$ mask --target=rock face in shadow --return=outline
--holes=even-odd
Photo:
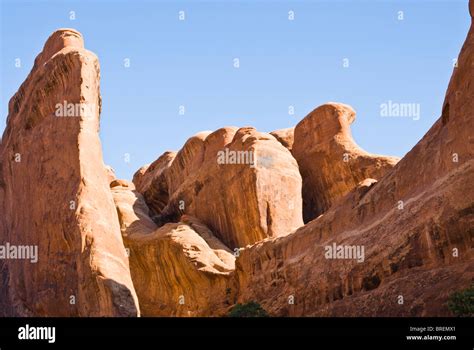
[[[99,90],[99,65],[97,57],[91,52],[84,49],[82,36],[76,30],[64,29],[53,33],[36,59],[32,71],[10,102],[7,123],[0,148],[0,213],[0,243],[4,245],[37,247],[37,263],[27,259],[7,259],[2,261],[2,288],[7,290],[0,303],[7,306],[9,316],[139,316],[139,308],[131,278],[112,197],[109,188],[98,135],[101,100]]]
[[[257,300],[274,315],[313,316],[437,316],[450,315],[446,305],[447,297],[454,291],[469,287],[474,277],[474,182],[474,163],[471,131],[474,127],[474,65],[474,30],[472,25],[459,57],[459,66],[455,69],[446,94],[442,115],[418,144],[389,172],[379,182],[367,179],[348,194],[334,202],[329,210],[291,235],[259,243],[242,252],[236,264],[240,290],[239,301]],[[345,247],[364,248],[365,257],[362,264],[353,259],[328,259],[326,253],[333,245]],[[294,304],[287,303],[290,296],[294,297]],[[295,131],[295,151],[298,135]],[[474,4],[470,1],[471,16]]]
[[[165,174],[166,171],[170,166],[176,156],[176,152],[165,152],[164,154],[151,164],[140,168],[135,174],[133,178],[133,182],[140,193],[142,193],[148,205],[155,215],[163,210],[169,200],[169,193],[167,180]]]
[[[154,168],[140,171],[134,176],[137,187],[143,194],[146,202],[158,215],[157,223],[177,222],[182,214],[192,215],[200,220],[231,249],[254,243],[263,239],[287,234],[302,225],[301,208],[301,179],[296,162],[289,152],[271,134],[261,133],[252,128],[232,128],[228,127],[212,132],[203,132],[189,139],[180,151],[173,158],[166,153],[156,161]],[[168,203],[160,210],[163,197],[164,192],[168,192]]]
[[[113,185],[112,190],[126,247],[129,251],[131,273],[140,302],[142,314],[146,316],[215,316],[225,314],[233,301],[234,295],[229,287],[231,274],[234,269],[235,258],[232,252],[204,225],[195,218],[184,215],[179,222],[166,224],[159,229],[148,216],[148,208],[141,194],[134,190],[132,185],[123,181],[121,185]]]
[[[274,131],[269,134],[273,135],[285,148],[287,148],[291,153],[293,145],[294,141],[294,128],[285,128],[287,129],[282,129]]]
[[[298,163],[303,180],[303,214],[305,223],[312,220],[324,212],[337,200],[356,187],[359,182],[367,178],[381,179],[396,163],[399,158],[373,155],[361,149],[353,140],[350,129],[350,125],[355,119],[355,112],[350,106],[338,103],[327,103],[317,108],[307,116],[295,127],[292,153]]]
[[[124,180],[118,180],[111,183],[111,190],[118,216],[121,231],[123,236],[132,235],[135,233],[144,233],[152,231],[156,229],[156,225],[150,217],[150,211],[141,194],[135,190],[134,184]]]

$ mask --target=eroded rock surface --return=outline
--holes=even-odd
[[[153,208],[160,209],[154,205],[156,198],[165,198],[155,193],[163,193],[162,188],[166,188],[169,195],[168,202],[162,211],[156,210],[159,217],[158,222],[177,221],[183,213],[194,216],[200,220],[231,249],[245,246],[269,237],[285,235],[302,225],[301,208],[301,179],[296,162],[288,150],[283,147],[272,135],[258,132],[252,128],[232,128],[228,127],[212,132],[203,132],[189,139],[173,159],[164,155],[157,160],[156,164],[166,163],[165,167],[155,167],[160,170],[145,171],[143,177],[137,174],[135,179],[141,189],[147,203]],[[154,185],[148,186],[145,179],[156,178]]]
[[[0,191],[1,195],[0,244],[38,247],[37,263],[26,259],[4,260],[2,270],[2,290],[7,290],[1,301],[8,316],[138,316],[139,309],[120,232],[117,217],[104,166],[98,133],[101,102],[99,90],[99,64],[96,56],[84,48],[82,36],[76,30],[64,29],[53,33],[36,59],[32,71],[10,102],[7,123],[0,148]],[[66,106],[61,114],[58,104]]]
[[[455,69],[446,94],[442,115],[418,144],[388,173],[378,182],[366,180],[348,194],[336,201],[328,211],[291,235],[259,243],[242,252],[236,266],[241,294],[239,300],[259,300],[264,307],[275,315],[362,316],[437,316],[450,315],[446,305],[447,298],[452,292],[468,287],[474,278],[474,184],[470,179],[474,178],[474,163],[471,131],[474,127],[474,65],[474,30],[472,25],[459,57],[459,67]],[[352,259],[326,259],[326,247],[335,244],[344,246],[365,248],[365,256],[362,264]],[[294,298],[294,306],[287,303],[290,296]],[[472,16],[474,2],[470,2]]]
[[[112,190],[126,246],[129,251],[131,273],[140,302],[142,314],[146,316],[210,316],[223,315],[232,304],[234,296],[228,286],[235,263],[234,255],[209,229],[195,218],[184,215],[178,223],[169,223],[159,228],[150,218],[148,208],[141,194],[134,190],[132,185],[124,182],[120,185],[113,186]]]
[[[355,112],[350,106],[338,103],[327,103],[315,109],[295,127],[292,153],[297,161],[303,180],[303,211],[304,221],[307,222],[317,217],[324,212],[337,200],[356,187],[359,182],[367,178],[381,179],[397,162],[399,158],[373,155],[361,149],[353,140],[350,129],[350,125],[355,119]]]
[[[287,129],[282,129],[274,131],[269,134],[273,135],[285,148],[287,148],[291,153],[293,145],[294,141],[294,128],[285,128]]]
[[[133,181],[138,191],[143,194],[150,208],[155,215],[161,212],[169,201],[169,195],[168,184],[166,180],[165,173],[173,161],[176,156],[176,152],[166,152],[150,165],[144,166],[137,171],[134,176]]]
[[[10,102],[8,122],[0,147],[0,244],[38,245],[38,261],[0,259],[0,310],[4,316],[139,316],[138,298],[143,316],[222,316],[237,302],[257,301],[273,316],[450,316],[445,302],[452,292],[469,286],[474,279],[474,163],[472,138],[474,103],[474,30],[471,26],[446,94],[441,116],[418,144],[402,159],[372,155],[360,149],[352,139],[349,127],[356,115],[350,106],[331,102],[315,109],[295,127],[266,134],[251,128],[230,127],[200,133],[190,138],[178,153],[168,152],[136,173],[132,182],[117,179],[112,169],[103,164],[98,134],[100,106],[98,61],[95,55],[84,49],[81,34],[69,29],[55,32],[47,41],[28,78]],[[65,102],[84,104],[75,117],[56,117],[57,103]],[[470,12],[474,14],[474,1],[470,0]]]

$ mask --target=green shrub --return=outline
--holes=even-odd
[[[249,302],[245,304],[237,304],[233,307],[228,316],[231,317],[269,317],[268,313],[256,302],[252,301]]]
[[[469,288],[459,291],[455,292],[449,297],[447,305],[449,309],[454,315],[462,317],[474,317],[474,282]]]

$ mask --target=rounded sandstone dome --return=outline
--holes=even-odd
[[[67,28],[63,28],[57,30],[51,34],[47,40],[41,53],[37,58],[35,65],[39,66],[45,63],[53,56],[58,52],[64,48],[69,47],[80,48],[84,48],[84,41],[81,33],[74,29]]]

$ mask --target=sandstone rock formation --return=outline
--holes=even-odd
[[[151,210],[156,214],[161,212],[169,201],[168,184],[165,176],[165,172],[170,166],[176,156],[176,152],[166,152],[149,166],[145,166],[141,168],[135,173],[133,181],[138,191],[143,194]]]
[[[285,128],[287,129],[282,129],[271,132],[269,133],[272,135],[286,148],[291,152],[292,150],[293,145],[294,141],[294,128]]]
[[[191,225],[185,222],[169,223],[146,235],[141,234],[128,236],[125,240],[126,245],[130,252],[130,266],[137,293],[139,297],[141,309],[144,316],[215,316],[224,315],[234,301],[231,292],[227,288],[229,278],[234,267],[232,253],[209,233],[209,241],[203,237],[203,231],[199,232]]]
[[[213,132],[205,131],[190,138],[179,152],[166,152],[153,163],[138,170],[132,182],[116,178],[112,169],[103,164],[98,134],[100,105],[98,60],[84,48],[80,33],[68,29],[57,31],[48,39],[28,78],[10,102],[8,121],[0,148],[0,244],[39,245],[38,261],[0,259],[0,309],[3,316],[138,316],[140,311],[147,316],[224,316],[236,302],[258,301],[272,316],[450,316],[445,301],[452,292],[469,286],[474,279],[474,162],[471,131],[474,127],[474,28],[472,24],[448,88],[440,117],[419,143],[402,159],[372,155],[360,149],[352,139],[349,127],[356,115],[350,106],[331,102],[315,109],[294,128],[263,133],[251,128],[226,127]],[[82,105],[75,116],[55,117],[58,102]],[[474,16],[474,0],[470,1],[470,13]]]
[[[271,135],[258,132],[252,128],[223,128],[213,132],[203,132],[189,139],[176,156],[166,153],[145,171],[141,169],[134,177],[137,187],[143,194],[147,203],[159,215],[158,223],[177,221],[183,213],[194,216],[200,220],[231,249],[253,243],[263,239],[287,234],[302,225],[301,210],[301,179],[296,162],[289,152]],[[165,197],[169,201],[162,210]]]
[[[150,211],[144,200],[142,195],[135,190],[133,183],[123,180],[115,180],[110,185],[118,216],[121,231],[123,236],[127,236],[136,233],[147,233],[156,229],[156,225],[150,217]]]
[[[0,148],[0,213],[0,244],[38,246],[38,263],[23,259],[2,261],[2,289],[8,289],[0,302],[6,315],[33,316],[138,316],[139,309],[121,236],[113,200],[107,181],[98,134],[101,103],[99,91],[99,64],[96,55],[84,49],[82,36],[76,30],[64,29],[53,33],[36,59],[31,73],[10,101],[7,125]],[[58,104],[67,108],[59,113]]]
[[[363,150],[353,141],[349,125],[355,120],[355,111],[349,106],[338,103],[327,103],[315,109],[295,127],[292,153],[298,163],[303,180],[303,214],[305,223],[312,220],[324,212],[337,200],[356,187],[358,183],[366,178],[372,178],[379,179],[396,164],[399,158],[373,155]]]
[[[169,223],[159,228],[149,217],[148,208],[141,194],[133,190],[133,186],[123,181],[121,185],[115,184],[112,190],[126,246],[129,251],[131,272],[140,302],[142,314],[146,316],[185,316],[206,315],[211,316],[224,315],[234,297],[227,287],[231,273],[234,269],[235,258],[232,252],[214,236],[210,230],[195,218],[184,215],[179,223]]]
[[[115,170],[111,167],[107,165],[105,167],[107,175],[107,180],[109,184],[116,179]]]
[[[328,211],[291,235],[257,244],[242,252],[236,267],[240,290],[239,301],[257,300],[275,315],[362,316],[435,316],[450,315],[446,305],[447,296],[454,291],[468,287],[474,278],[474,182],[474,162],[471,131],[474,127],[474,81],[474,26],[472,25],[459,57],[459,66],[455,69],[446,95],[442,115],[420,142],[380,181],[366,180],[343,198],[339,199]],[[329,260],[325,258],[325,247],[334,243],[340,245],[365,247],[365,263],[341,259]],[[287,303],[290,296],[294,296],[294,305]],[[470,2],[472,17],[474,0]]]

